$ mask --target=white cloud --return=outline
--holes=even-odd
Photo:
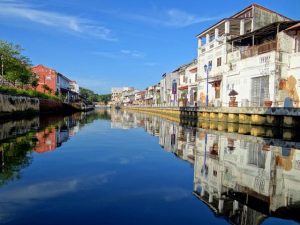
[[[132,196],[136,197],[137,196],[154,196],[159,197],[166,202],[169,202],[180,201],[184,199],[188,198],[192,195],[191,194],[190,190],[178,187],[160,187],[162,188],[158,188],[144,189],[140,191],[135,191],[131,193],[126,193],[126,195],[127,197]]]
[[[112,178],[116,173],[115,171],[108,171],[104,173],[86,177],[86,176],[53,181],[49,181],[39,182],[34,183],[20,187],[5,188],[0,194],[0,197],[3,204],[1,205],[0,218],[0,223],[6,223],[12,220],[18,213],[20,211],[27,208],[27,207],[37,203],[38,201],[42,201],[47,199],[57,197],[66,194],[90,189],[91,187],[103,185],[107,184]]]
[[[177,9],[171,9],[167,11],[167,17],[168,19],[163,23],[167,26],[178,27],[186,27],[191,25],[208,21],[218,19],[215,17],[199,17]]]
[[[121,54],[125,55],[135,58],[143,58],[145,56],[144,53],[134,50],[121,50],[120,53],[123,53]]]
[[[114,52],[102,51],[100,51],[92,52],[92,54],[107,58],[116,59],[123,59],[124,57],[137,58],[144,58],[145,56],[146,55],[142,52],[134,50],[122,49],[122,50]]]
[[[121,11],[101,11],[101,12],[115,16],[123,19],[132,20],[144,23],[161,26],[168,27],[180,28],[208,21],[220,19],[222,17],[200,17],[182,10],[173,8],[174,9],[169,9],[162,12],[160,11],[155,10],[154,12],[146,14],[126,13],[125,13]]]
[[[99,25],[93,21],[86,19],[73,16],[39,9],[27,4],[22,3],[12,0],[5,0],[0,2],[0,16],[4,17],[13,18],[17,18],[35,23],[41,24],[45,26],[54,27],[62,31],[66,31],[84,36],[92,37],[104,40],[112,41],[116,40],[113,36],[112,38],[111,30],[103,26]]]

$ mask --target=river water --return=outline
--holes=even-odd
[[[175,122],[152,115],[122,111],[97,111],[86,114],[80,113],[65,117],[37,117],[14,121],[0,122],[0,160],[1,165],[0,180],[0,224],[104,224],[128,224],[132,225],[153,224],[250,224],[297,224],[300,220],[300,152],[300,140],[261,137],[209,129],[182,126]]]

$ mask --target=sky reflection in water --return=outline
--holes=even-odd
[[[212,132],[201,129],[184,128],[176,123],[157,117],[138,113],[122,112],[98,112],[87,115],[79,114],[63,118],[37,118],[0,124],[2,163],[0,181],[0,222],[6,224],[60,224],[64,223],[81,224],[227,224],[231,222],[237,224],[297,224],[291,220],[282,220],[283,218],[300,220],[296,214],[300,196],[299,183],[299,150],[278,146],[265,145],[259,138],[234,139],[232,134]]]

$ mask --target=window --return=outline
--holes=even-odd
[[[217,67],[221,66],[221,60],[222,62],[221,57],[220,57],[218,58],[217,59]]]
[[[211,59],[208,63],[209,66],[210,64],[212,69],[212,61]]]

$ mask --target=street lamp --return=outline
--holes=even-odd
[[[204,67],[204,69],[206,73],[206,107],[208,107],[208,77],[210,70],[211,72],[212,66],[212,61],[209,61],[208,65],[205,64]]]

